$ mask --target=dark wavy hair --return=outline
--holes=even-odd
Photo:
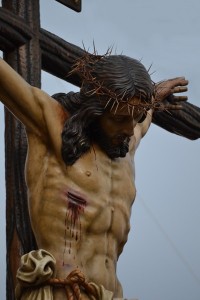
[[[70,113],[70,117],[64,125],[62,136],[62,148],[61,150],[63,159],[66,165],[73,165],[75,161],[79,158],[91,148],[93,140],[92,137],[92,133],[95,129],[95,121],[102,115],[105,110],[105,103],[108,101],[108,97],[100,95],[91,92],[94,88],[91,83],[84,82],[84,80],[79,94],[71,92],[67,94],[59,93],[52,96],[55,99],[60,102],[64,109]],[[151,102],[153,91],[153,87],[151,79],[147,71],[140,61],[128,57],[123,55],[111,55],[102,58],[93,65],[92,74],[106,88],[113,92],[118,96],[123,95],[123,102],[125,98],[127,102],[128,100],[135,96],[139,97],[147,102]],[[106,108],[109,109],[111,103]]]

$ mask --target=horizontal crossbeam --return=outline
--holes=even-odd
[[[77,75],[69,76],[68,75],[75,60],[84,55],[84,50],[79,47],[67,42],[55,35],[43,29],[40,29],[39,39],[42,56],[42,69],[49,73],[75,85],[80,86],[81,84],[80,78]],[[34,34],[21,18],[4,8],[0,8],[0,50],[7,52],[13,51],[16,47],[16,45],[21,46],[30,40],[34,35]]]
[[[30,27],[26,25],[26,24],[23,19],[19,17],[13,13],[1,7],[0,10],[0,50],[7,52],[11,51],[24,44],[33,37],[33,33],[30,31]]]
[[[66,6],[78,12],[82,11],[81,10],[81,0],[56,0],[56,1],[61,3]]]

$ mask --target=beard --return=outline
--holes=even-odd
[[[92,127],[91,131],[92,133],[92,137],[91,135],[92,141],[93,141],[98,144],[101,149],[106,153],[109,158],[113,160],[120,157],[125,157],[129,150],[129,147],[130,137],[127,136],[122,134],[120,135],[116,135],[113,139],[117,141],[117,143],[112,143],[113,138],[110,137],[101,127],[98,123],[95,122]]]

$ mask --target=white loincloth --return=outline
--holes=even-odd
[[[17,285],[15,291],[16,300],[53,300],[53,286],[45,283],[50,279],[55,278],[55,274],[56,262],[55,258],[48,252],[42,249],[40,249],[26,254],[21,257],[21,265],[17,272]],[[99,286],[94,283],[90,283],[96,290],[98,298],[92,296],[88,296],[92,299],[107,300],[113,300],[113,293],[107,290],[101,285]]]

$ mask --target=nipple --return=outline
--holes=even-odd
[[[90,177],[91,176],[91,172],[90,171],[86,171],[85,175],[86,173],[86,176]]]

